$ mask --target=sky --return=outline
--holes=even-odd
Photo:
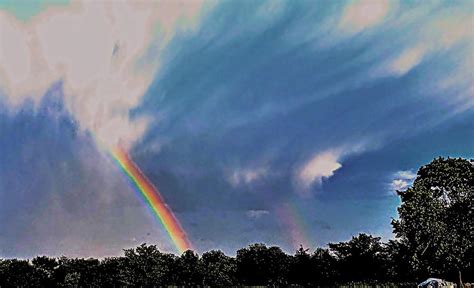
[[[311,249],[333,242],[344,241],[361,232],[375,234],[385,240],[393,238],[390,220],[396,217],[399,200],[394,191],[409,188],[419,167],[439,156],[474,158],[474,1],[247,1],[154,1],[132,2],[90,1],[22,1],[0,0],[0,257],[32,257],[36,255],[83,257],[121,256],[122,250],[144,243],[156,244],[161,251],[177,253],[169,234],[109,154],[116,147],[122,147],[160,193],[198,253],[217,248],[233,256],[238,249],[255,242],[277,245],[290,254],[301,245]]]

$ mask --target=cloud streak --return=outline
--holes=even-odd
[[[345,7],[344,11],[339,24],[339,28],[344,31],[352,33],[357,33],[369,28],[373,27],[382,22],[392,6],[395,4],[395,1],[383,0],[376,1],[368,0],[356,0],[351,3]]]

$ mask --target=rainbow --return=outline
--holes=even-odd
[[[186,234],[179,222],[163,199],[159,192],[141,171],[129,156],[126,151],[121,148],[116,148],[111,151],[111,156],[120,167],[122,171],[126,174],[143,197],[155,215],[163,225],[177,249],[180,253],[193,248],[187,238]]]
[[[298,210],[295,206],[289,202],[281,204],[276,210],[277,214],[282,227],[285,232],[289,241],[289,243],[294,250],[298,249],[301,245],[305,248],[312,248],[311,241],[306,237],[304,221],[299,216]]]

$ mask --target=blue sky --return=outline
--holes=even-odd
[[[30,257],[37,254],[83,256],[119,255],[122,249],[145,242],[157,244],[162,250],[173,251],[173,246],[165,232],[104,151],[115,144],[125,145],[135,162],[159,189],[198,251],[221,249],[230,254],[249,243],[260,242],[279,245],[291,253],[299,241],[312,248],[347,239],[360,232],[372,233],[387,239],[392,237],[390,223],[400,203],[393,190],[406,188],[415,176],[417,169],[437,156],[474,158],[474,89],[472,72],[474,39],[472,30],[474,6],[470,1],[423,2],[369,1],[225,1],[200,3],[193,8],[156,3],[158,13],[147,15],[155,21],[141,21],[146,13],[135,7],[114,7],[115,21],[104,22],[109,16],[96,9],[101,3],[77,3],[43,8],[27,19],[13,15],[10,8],[1,12],[0,18],[8,43],[21,43],[26,49],[11,49],[5,43],[0,73],[0,257]],[[289,225],[281,211],[282,207],[292,207],[295,225]],[[92,24],[79,32],[75,29],[82,19]],[[136,21],[131,24],[120,18],[127,15]]]

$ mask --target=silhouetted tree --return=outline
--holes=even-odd
[[[0,261],[0,287],[36,287],[40,286],[40,282],[35,273],[33,266],[29,264],[29,262],[25,260],[9,259]]]
[[[39,284],[42,287],[54,287],[58,281],[56,278],[56,274],[55,272],[59,265],[58,261],[54,258],[44,256],[40,256],[34,258],[31,262],[34,268],[36,277],[38,278]]]
[[[382,273],[381,268],[383,267],[382,258],[383,249],[380,241],[380,237],[375,237],[362,233],[357,236],[352,238],[349,242],[331,243],[329,245],[331,251],[336,255],[338,263],[338,269],[340,274],[341,280],[346,281],[359,281],[357,282],[378,280],[382,278]]]
[[[472,160],[446,158],[437,158],[427,165],[420,168],[412,187],[397,193],[401,196],[402,205],[398,208],[399,220],[392,220],[394,231],[401,244],[405,245],[407,252],[410,256],[410,266],[418,277],[437,276],[446,277],[453,280],[457,278],[458,271],[463,271],[465,276],[474,275],[473,269],[474,223],[474,168]]]
[[[199,258],[197,254],[190,250],[187,250],[177,259],[176,263],[177,279],[176,284],[181,286],[190,287],[195,287],[202,284],[203,279],[202,274],[201,267],[199,264]]]
[[[57,278],[60,283],[62,283],[68,287],[99,287],[99,281],[98,283],[99,275],[99,260],[91,258],[87,259],[75,258],[77,259],[72,259],[65,257],[60,257],[58,261],[58,267],[55,273],[55,278]]]
[[[99,277],[100,287],[123,287],[129,284],[126,277],[128,276],[126,273],[126,261],[124,257],[113,257],[111,258],[106,258],[102,260],[99,266]]]
[[[155,245],[151,245],[147,246],[145,243],[134,249],[125,249],[125,280],[128,285],[148,287],[169,285],[173,285],[176,280],[173,276],[177,273],[176,268],[176,257],[171,254],[163,254],[157,249]]]
[[[297,284],[302,286],[311,287],[314,270],[313,263],[311,260],[311,256],[308,252],[308,249],[304,249],[302,245],[296,252],[294,256],[290,258],[289,273],[288,278],[289,282],[293,284]]]
[[[313,269],[313,278],[312,282],[313,286],[330,286],[330,284],[334,284],[336,282],[338,274],[336,263],[336,258],[330,253],[328,249],[317,248],[311,256],[311,260]]]
[[[205,286],[216,287],[229,287],[235,285],[237,281],[236,278],[236,271],[237,269],[235,259],[225,255],[223,252],[219,251],[212,250],[203,254],[201,258],[201,262],[203,277],[203,283]]]
[[[288,267],[289,265],[289,257],[277,247],[272,247],[268,248],[263,244],[253,244],[247,248],[243,248],[237,251],[237,255],[236,259],[237,265],[237,276],[239,281],[246,285],[258,285],[281,286],[286,285]]]

